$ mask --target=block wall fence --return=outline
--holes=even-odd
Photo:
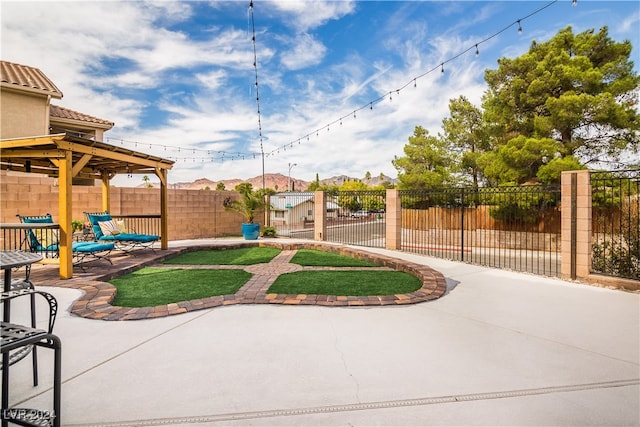
[[[237,213],[226,211],[223,205],[224,199],[235,192],[198,190],[168,189],[168,230],[169,240],[178,240],[208,238],[240,235],[242,219]],[[58,217],[58,189],[55,179],[34,174],[13,175],[3,170],[0,174],[0,223],[18,223],[17,215],[42,215],[50,212],[56,222]],[[156,188],[141,188],[111,187],[111,213],[132,215],[141,214],[160,214],[160,190]],[[102,194],[100,186],[73,186],[72,195],[72,219],[85,221],[84,212],[99,212],[102,208]]]

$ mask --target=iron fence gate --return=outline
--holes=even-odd
[[[591,172],[592,198],[592,262],[591,271],[595,273],[640,280],[640,169],[609,172]]]
[[[447,259],[512,270],[550,276],[560,276],[560,186],[550,186],[532,185],[526,186],[480,188],[454,188],[413,191],[400,191],[402,210],[402,227],[401,246],[404,250]]]
[[[343,191],[327,193],[327,220],[326,241],[341,243],[370,247],[385,248],[386,190],[376,190],[374,191]]]
[[[275,228],[277,235],[285,237],[309,239],[313,239],[314,235],[314,214],[315,196],[314,192],[284,192],[274,194],[270,196],[269,219],[269,225]]]

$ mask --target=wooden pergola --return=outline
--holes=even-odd
[[[110,210],[110,180],[118,174],[154,174],[160,179],[161,203],[161,249],[168,249],[167,222],[168,170],[172,168],[174,162],[163,158],[72,135],[68,133],[0,140],[0,167],[16,171],[44,174],[58,178],[59,186],[59,216],[60,234],[59,238],[60,268],[60,279],[70,279],[73,274],[72,251],[72,183],[74,179],[83,179],[100,180],[102,184],[102,210]]]

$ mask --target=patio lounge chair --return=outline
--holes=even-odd
[[[156,235],[134,233],[127,229],[123,221],[118,221],[114,220],[109,212],[93,213],[84,212],[91,226],[97,242],[111,242],[115,243],[117,249],[121,250],[128,253],[135,249],[142,248],[149,248],[154,251],[153,244],[161,239]]]
[[[28,246],[31,252],[38,252],[49,258],[59,258],[58,229],[28,229],[26,238]],[[73,265],[79,265],[84,272],[85,270],[85,263],[94,259],[102,259],[112,263],[108,255],[115,247],[114,243],[102,242],[72,242]],[[53,224],[52,216],[48,214],[41,216],[22,216],[18,214],[20,222],[28,224]]]

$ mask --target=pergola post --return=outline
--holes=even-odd
[[[168,249],[168,194],[167,169],[159,169],[155,171],[160,180],[161,185],[160,189],[161,201],[161,245],[161,249],[165,250]]]
[[[110,174],[106,171],[102,171],[101,176],[102,201],[102,211],[110,211]]]
[[[65,150],[64,157],[58,158],[59,182],[59,258],[60,264],[59,275],[60,279],[70,279],[73,275],[72,231],[72,156],[72,152]]]

